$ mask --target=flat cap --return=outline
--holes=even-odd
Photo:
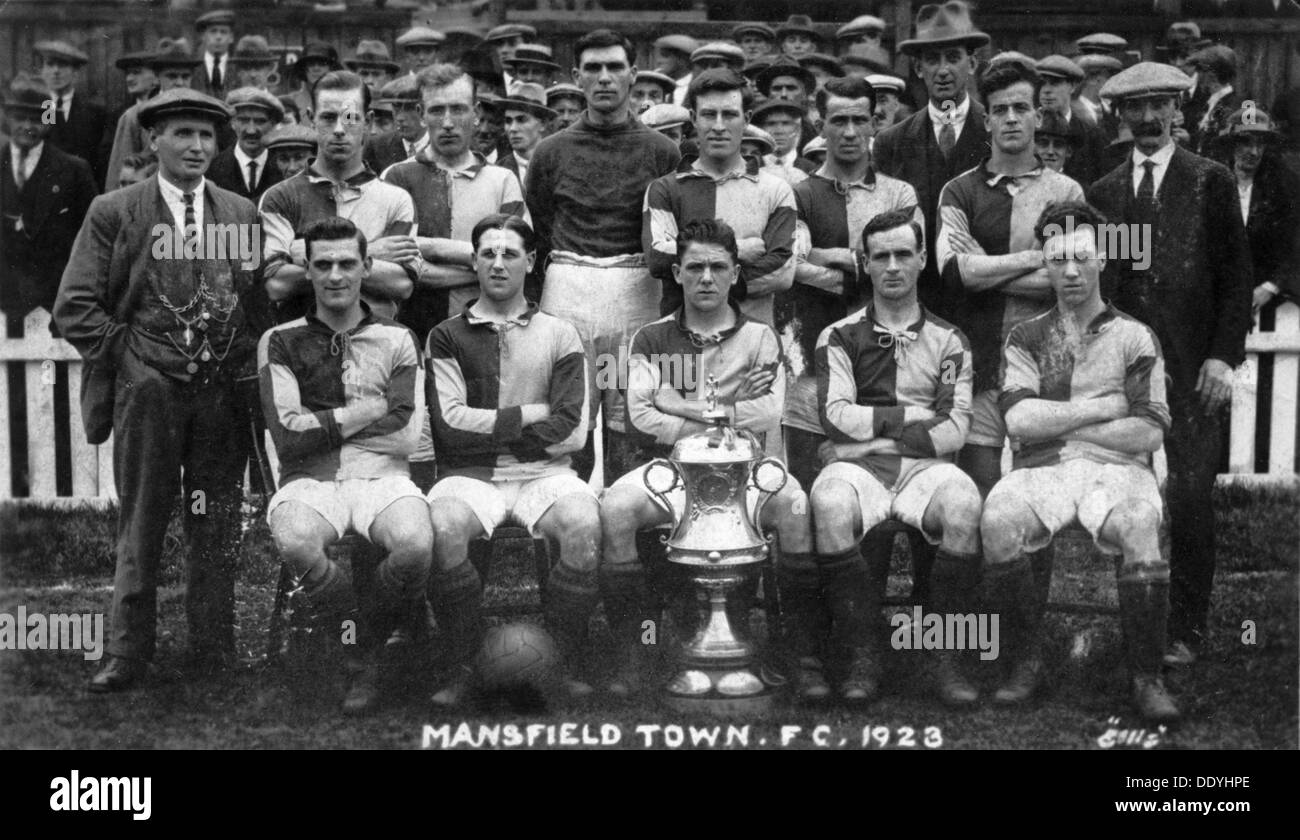
[[[268,150],[299,148],[314,150],[317,148],[317,134],[314,130],[303,125],[296,124],[278,127],[266,135],[264,145]]]
[[[751,122],[757,125],[762,123],[765,118],[771,114],[781,112],[790,114],[798,118],[803,118],[805,114],[803,109],[791,101],[782,99],[770,99],[753,110]]]
[[[260,108],[264,110],[278,123],[284,116],[284,107],[278,98],[263,90],[250,86],[246,86],[230,91],[226,96],[226,104],[237,113],[242,108]]]
[[[836,40],[845,40],[861,34],[882,34],[886,26],[885,21],[878,17],[871,15],[862,15],[855,18],[837,30],[836,35]]]
[[[547,104],[550,105],[556,100],[564,98],[574,98],[585,102],[586,98],[585,94],[581,88],[574,84],[568,83],[557,83],[547,88],[545,92]]]
[[[1010,50],[997,53],[989,60],[988,67],[990,69],[1003,64],[1015,64],[1025,69],[1036,73],[1036,63],[1034,59],[1019,51]]]
[[[113,62],[117,69],[125,71],[134,67],[149,67],[153,52],[152,50],[142,50],[125,53]]]
[[[841,62],[831,56],[819,53],[812,53],[798,58],[798,63],[807,68],[816,67],[835,77],[843,77],[845,73]]]
[[[1102,32],[1090,34],[1081,38],[1076,41],[1076,47],[1081,53],[1108,54],[1116,52],[1122,52],[1127,49],[1128,43],[1125,39],[1117,35]]]
[[[1123,69],[1123,62],[1114,55],[1095,54],[1084,54],[1077,57],[1075,62],[1085,74],[1101,71],[1108,72],[1112,74],[1117,73]]]
[[[804,158],[812,159],[812,155],[819,153],[825,155],[828,150],[825,138],[819,135],[810,140],[802,149],[801,154]]]
[[[421,98],[418,80],[415,76],[409,74],[389,81],[381,86],[377,99],[392,103],[405,103],[420,102]]]
[[[839,57],[840,63],[845,66],[854,66],[863,67],[874,73],[893,73],[892,64],[888,52],[881,47],[870,45],[857,45],[848,53]]]
[[[217,124],[226,122],[231,117],[231,110],[221,101],[198,91],[185,88],[173,88],[160,94],[143,104],[137,114],[142,127],[149,128],[156,124],[160,119],[171,117],[207,118]]]
[[[771,154],[775,152],[776,148],[775,140],[770,133],[756,126],[751,123],[746,125],[743,131],[742,138],[742,143],[747,141],[758,143],[763,154]]]
[[[719,59],[738,70],[745,64],[745,56],[742,50],[736,45],[725,42],[710,42],[694,50],[690,56],[691,61],[695,62],[705,59]]]
[[[876,91],[891,91],[895,93],[901,93],[905,90],[906,84],[905,80],[897,76],[885,74],[872,74],[865,77],[865,81]]]
[[[544,44],[528,43],[519,46],[515,49],[513,57],[506,59],[504,63],[508,65],[527,64],[549,68],[554,71],[561,70],[560,65],[554,62],[552,49]]]
[[[88,63],[89,59],[86,53],[64,40],[44,40],[36,43],[32,49],[43,58],[59,60],[76,65],[83,65]]]
[[[1131,97],[1167,94],[1186,94],[1194,81],[1176,67],[1162,63],[1143,61],[1111,77],[1100,89],[1100,96],[1116,101]]]
[[[187,39],[183,38],[174,39],[164,38],[159,41],[157,49],[150,55],[149,66],[154,69],[159,69],[171,67],[193,68],[202,63],[202,59],[192,55],[190,45]]]
[[[1040,76],[1047,76],[1066,79],[1072,82],[1079,82],[1083,80],[1086,74],[1075,62],[1062,55],[1050,55],[1036,62],[1034,66]]]
[[[669,103],[662,103],[651,106],[640,115],[641,122],[648,127],[658,130],[684,124],[690,122],[690,112],[684,107]]]
[[[766,39],[771,42],[775,43],[776,39],[776,32],[771,27],[759,22],[746,22],[740,24],[733,28],[731,34],[732,40],[739,41],[742,36],[747,34],[756,35]]]
[[[484,37],[488,41],[503,40],[516,37],[531,40],[537,38],[537,30],[528,24],[509,23],[494,27],[488,31]]]
[[[1198,50],[1190,55],[1188,60],[1199,69],[1212,72],[1221,80],[1235,77],[1237,69],[1237,57],[1235,52],[1227,46],[1221,45],[1211,45]]]
[[[422,26],[414,26],[396,38],[395,42],[398,47],[423,46],[439,46],[448,39],[443,32]]]
[[[666,74],[655,71],[647,70],[643,70],[638,72],[634,78],[633,84],[645,82],[652,82],[658,84],[669,94],[675,91],[676,85],[676,81]]]
[[[802,14],[791,14],[786,21],[777,27],[776,32],[779,39],[792,34],[804,34],[815,40],[821,40],[810,16]]]
[[[689,56],[699,47],[699,43],[695,39],[683,34],[670,34],[661,37],[654,41],[654,47],[665,50],[673,50]]]
[[[202,32],[209,26],[216,25],[233,26],[235,17],[234,12],[230,10],[223,9],[208,12],[198,17],[195,22],[195,27],[197,31]]]

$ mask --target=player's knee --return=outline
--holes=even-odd
[[[602,534],[600,505],[593,497],[575,494],[561,498],[554,503],[548,515],[551,533],[561,541],[594,543],[598,549]]]
[[[472,510],[461,501],[453,499],[436,499],[430,503],[430,522],[433,546],[436,551],[451,546],[461,546],[467,544],[480,526]]]
[[[965,538],[978,538],[983,506],[978,490],[974,484],[966,481],[945,483],[935,495],[945,532]]]
[[[1108,517],[1107,523],[1114,532],[1121,546],[1127,551],[1149,541],[1156,536],[1161,514],[1148,502],[1141,499],[1127,499],[1115,508]]]
[[[814,486],[810,495],[810,499],[814,513],[819,522],[844,522],[852,517],[857,502],[853,488],[843,481],[830,480],[818,483]]]
[[[646,495],[638,489],[626,487],[610,487],[605,493],[600,503],[600,517],[605,540],[625,540],[633,538],[638,529],[649,524],[646,515]]]
[[[313,565],[324,556],[325,543],[320,534],[291,520],[281,520],[272,530],[273,540],[282,559],[294,566],[301,567]]]
[[[1020,506],[1016,501],[1003,496],[991,495],[984,504],[979,523],[979,528],[985,561],[992,564],[1011,562],[1019,556],[1025,543]]]

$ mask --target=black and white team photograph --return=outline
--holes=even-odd
[[[976,0],[3,0],[0,16],[0,748],[104,756],[115,750],[663,750],[1211,752],[1300,748],[1300,5],[1294,0]],[[1124,761],[1092,795],[1096,811],[1250,811],[1250,773],[1146,770]],[[120,810],[150,820],[149,784],[119,787],[90,767],[40,782],[42,812]]]

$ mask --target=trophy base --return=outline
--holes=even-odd
[[[730,717],[767,715],[772,709],[776,695],[751,669],[742,667],[705,669],[693,668],[679,672],[667,685],[664,695],[664,704],[675,711],[696,715]]]

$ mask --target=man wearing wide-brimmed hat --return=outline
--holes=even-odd
[[[731,39],[738,44],[744,54],[746,62],[751,62],[757,59],[775,52],[777,39],[775,31],[765,24],[756,22],[743,22],[732,29]]]
[[[969,95],[968,88],[976,67],[973,51],[989,43],[989,37],[973,26],[967,5],[959,0],[950,0],[942,5],[929,4],[918,9],[914,37],[900,43],[898,49],[908,55],[927,89],[929,103],[908,119],[882,131],[875,139],[873,151],[876,168],[883,173],[907,181],[915,188],[925,215],[927,230],[935,230],[937,204],[942,187],[955,176],[972,168],[990,152],[984,108]],[[929,255],[918,284],[919,299],[929,309],[944,318],[954,318],[965,294],[958,285],[941,283],[931,237],[926,237]]]
[[[1133,148],[1125,162],[1094,184],[1088,199],[1114,222],[1148,232],[1146,253],[1118,256],[1107,264],[1104,289],[1116,307],[1152,326],[1159,338],[1167,364],[1172,427],[1164,441],[1168,464],[1166,499],[1170,517],[1169,630],[1166,664],[1187,665],[1194,662],[1205,638],[1215,560],[1215,518],[1211,498],[1221,453],[1223,412],[1232,396],[1232,368],[1244,361],[1244,341],[1251,324],[1252,265],[1233,176],[1226,168],[1176,145],[1171,134],[1180,96],[1186,95],[1191,79],[1171,65],[1142,62],[1112,77],[1100,93],[1111,100],[1133,136]]]
[[[200,63],[200,59],[191,56],[188,40],[164,38],[158,42],[157,48],[148,55],[146,60],[157,79],[160,93],[177,88],[190,88],[194,70]],[[106,190],[115,190],[119,185],[119,178],[124,159],[143,152],[148,148],[148,132],[140,125],[139,112],[144,103],[129,107],[118,120],[105,173]]]
[[[426,26],[414,26],[396,38],[395,42],[398,50],[408,65],[409,73],[415,74],[425,67],[430,66],[438,60],[440,47],[447,42],[447,37],[444,33]]]
[[[543,87],[549,86],[560,69],[559,65],[554,62],[551,48],[541,44],[522,44],[514,50],[512,57],[505,62],[508,70],[513,75],[514,83],[506,89],[509,94],[516,85],[524,83],[539,85]]]
[[[201,54],[196,64],[202,65],[192,87],[216,98],[224,96],[225,90],[234,85],[234,79],[229,75],[233,69],[229,64],[229,51],[233,41],[234,13],[227,9],[218,9],[203,14],[196,20],[195,27],[201,42]]]
[[[106,662],[88,686],[96,693],[125,691],[141,681],[155,652],[157,615],[156,590],[167,525],[179,491],[184,491],[186,602],[190,663],[207,674],[235,664],[234,591],[244,474],[250,442],[246,398],[238,380],[251,372],[257,335],[248,321],[246,302],[260,284],[256,235],[257,213],[251,202],[211,183],[204,177],[216,150],[216,128],[231,116],[225,103],[195,91],[177,87],[144,104],[139,114],[160,164],[156,176],[100,197],[93,202],[62,279],[53,314],[60,330],[85,359],[81,405],[87,440],[101,444],[111,433],[114,443],[114,482],[120,503],[113,604]],[[215,240],[219,230],[235,230],[237,242]]]
[[[34,308],[52,309],[61,276],[85,212],[98,191],[89,164],[46,142],[52,126],[42,120],[51,99],[50,90],[41,80],[19,75],[8,88],[3,99],[4,131],[9,136],[0,157],[0,310],[9,318],[21,318]]]
[[[276,70],[280,57],[270,49],[269,43],[265,37],[258,35],[247,35],[240,38],[230,56],[229,62],[233,69],[235,85],[239,87],[253,87],[268,91],[278,85]]]
[[[370,98],[378,98],[382,87],[400,71],[400,66],[392,60],[387,45],[378,40],[362,40],[358,44],[353,56],[344,60],[345,67],[360,76],[370,90]]]
[[[556,117],[556,112],[545,105],[545,91],[540,85],[521,83],[506,97],[497,99],[494,105],[502,114],[504,129],[512,151],[495,164],[515,173],[521,185],[526,184],[529,163],[536,146],[547,133],[548,123]]]
[[[337,50],[333,45],[319,41],[308,41],[291,68],[291,76],[298,81],[299,86],[291,95],[301,114],[304,123],[310,124],[312,120],[312,90],[316,82],[327,73],[341,68]]]
[[[802,14],[792,14],[775,30],[780,51],[795,59],[816,52],[820,46],[821,38],[810,17]]]
[[[278,99],[266,91],[251,87],[231,90],[226,97],[226,103],[233,111],[231,125],[238,141],[215,157],[208,171],[208,180],[256,203],[268,188],[281,180],[280,173],[268,164],[270,156],[265,146],[265,138],[282,120],[284,109]]]
[[[104,155],[109,134],[112,130],[106,109],[100,104],[90,100],[84,92],[78,92],[77,86],[88,57],[83,51],[64,40],[38,41],[33,48],[42,61],[41,76],[50,91],[53,104],[53,125],[47,139],[49,143],[86,161],[95,173],[97,183],[103,183],[105,166]]]

